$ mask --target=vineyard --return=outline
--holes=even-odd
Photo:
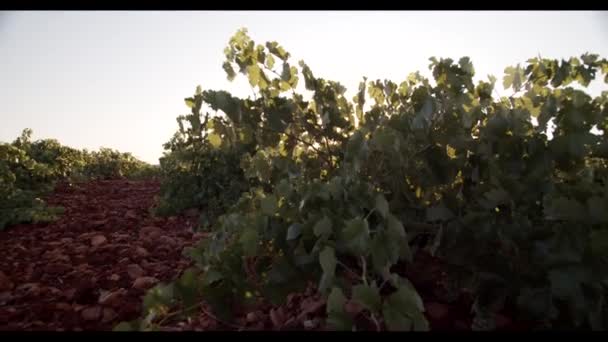
[[[475,70],[471,59],[430,58],[431,80],[416,71],[400,82],[362,79],[355,97],[348,98],[343,84],[316,76],[304,61],[295,62],[289,52],[276,41],[257,45],[243,28],[230,37],[222,67],[230,81],[243,76],[251,86],[252,96],[241,99],[226,91],[197,89],[184,103],[192,113],[177,117],[178,130],[165,145],[159,167],[141,162],[129,154],[106,149],[94,152],[66,147],[53,140],[32,141],[29,129],[13,142],[0,145],[0,231],[0,247],[6,253],[0,269],[0,326],[16,329],[150,331],[211,330],[334,330],[363,331],[608,329],[608,103],[608,90],[593,98],[586,90],[594,79],[608,84],[608,61],[590,53],[564,60],[536,57],[505,69],[501,82],[492,76],[474,84]]]

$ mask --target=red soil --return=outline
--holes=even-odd
[[[49,204],[65,207],[65,212],[57,221],[47,224],[18,225],[0,233],[0,250],[4,254],[0,260],[0,330],[110,330],[119,322],[137,319],[141,313],[141,302],[146,290],[159,282],[171,281],[190,265],[190,261],[182,255],[182,250],[192,245],[205,235],[192,233],[192,228],[196,221],[195,217],[179,216],[166,218],[154,217],[149,210],[159,189],[159,183],[152,181],[139,181],[111,180],[59,186],[47,200]],[[199,317],[188,322],[172,323],[165,330],[266,329],[321,329],[325,308],[323,299],[310,288],[306,293],[290,295],[286,304],[280,307],[261,305],[257,310],[242,313],[229,327],[210,316],[208,310],[202,310]],[[441,302],[432,295],[440,288],[439,280],[442,276],[440,263],[430,256],[420,255],[407,273],[423,297],[432,330],[470,330],[471,319],[470,310],[471,301],[464,296],[457,302],[450,305]],[[518,329],[507,316],[499,316],[497,322],[500,329]]]

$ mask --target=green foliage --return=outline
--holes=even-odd
[[[608,278],[605,249],[608,224],[604,209],[608,207],[606,137],[608,91],[595,98],[567,85],[576,81],[585,88],[600,70],[606,74],[607,60],[588,54],[565,61],[535,58],[522,65],[506,68],[503,86],[514,90],[513,96],[494,99],[495,77],[473,84],[474,68],[468,57],[459,60],[431,58],[432,82],[415,72],[399,84],[387,80],[363,81],[351,102],[345,96],[345,88],[336,82],[316,77],[302,60],[295,66],[288,52],[276,42],[257,46],[243,28],[230,39],[223,67],[231,81],[240,73],[247,77],[256,97],[241,100],[223,91],[199,91],[185,102],[195,109],[192,116],[178,119],[180,130],[169,145],[171,151],[165,158],[166,201],[178,209],[218,202],[225,213],[212,222],[212,235],[188,252],[203,273],[201,297],[220,315],[229,319],[233,305],[262,295],[278,305],[288,293],[303,289],[307,281],[314,281],[327,297],[328,328],[356,330],[355,317],[344,309],[345,302],[356,301],[379,330],[428,330],[422,302],[413,285],[397,271],[410,261],[415,250],[410,244],[420,234],[433,234],[432,252],[445,260],[454,289],[473,284],[477,328],[490,327],[494,316],[508,300],[517,304],[523,317],[533,320],[561,320],[559,324],[604,329],[608,326],[605,301]],[[198,112],[204,103],[217,113],[202,120]],[[300,79],[311,94],[309,99],[295,91]],[[555,124],[552,140],[547,137],[549,121]],[[189,121],[191,128],[185,129],[183,121]]]
[[[201,226],[205,228],[214,223],[216,218],[222,214],[240,198],[241,193],[249,189],[249,182],[240,166],[242,154],[253,151],[252,137],[250,131],[233,129],[229,124],[230,117],[237,121],[243,109],[237,100],[224,92],[201,92],[199,87],[193,97],[184,99],[193,112],[189,115],[184,115],[177,118],[179,129],[165,146],[165,154],[160,160],[160,171],[162,178],[160,197],[155,211],[161,215],[170,215],[190,209],[203,209],[206,215],[201,217]],[[202,117],[201,110],[204,103],[208,103],[213,110],[223,110],[232,115],[228,118],[216,116],[212,118],[208,112]]]
[[[102,149],[98,152],[89,153],[85,150],[79,150],[64,146],[54,139],[31,141],[32,130],[26,128],[17,139],[11,143],[0,143],[0,230],[14,224],[32,222],[46,222],[54,220],[62,212],[62,208],[52,207],[47,207],[41,197],[53,189],[56,183],[63,180],[70,181],[88,179],[126,177],[130,178],[153,177],[157,172],[156,168],[138,160],[127,153],[120,153],[107,149]]]
[[[137,159],[129,153],[122,153],[118,151],[107,148],[100,148],[100,150],[88,153],[84,153],[84,162],[82,167],[78,172],[87,179],[114,179],[119,178],[138,179],[142,179],[154,177],[159,174],[158,168]]]

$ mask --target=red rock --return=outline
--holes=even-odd
[[[75,248],[74,249],[74,253],[80,255],[85,254],[89,249],[89,247],[82,245],[80,245]]]
[[[123,297],[127,294],[127,290],[123,288],[121,288],[115,291],[109,291],[100,295],[98,302],[100,305],[109,306],[120,306],[122,297]]]
[[[56,309],[59,310],[67,311],[72,309],[72,305],[69,304],[64,302],[60,302],[55,305]]]
[[[325,305],[325,300],[321,299],[322,300],[303,301],[301,305],[301,307],[302,311],[310,314],[311,313],[315,313],[322,309]]]
[[[66,300],[71,301],[73,300],[76,294],[77,290],[73,288],[71,289],[69,289],[63,292],[63,296]]]
[[[10,291],[6,291],[4,292],[0,292],[0,306],[3,306],[13,298],[12,294]]]
[[[444,318],[448,313],[449,309],[449,307],[443,304],[438,303],[434,302],[430,302],[425,305],[425,310],[427,315],[429,319],[434,320],[440,320]]]
[[[144,271],[139,265],[135,264],[131,264],[127,266],[127,272],[129,276],[130,277],[134,280],[143,276],[145,272]]]
[[[137,255],[143,258],[148,257],[149,255],[149,253],[145,248],[141,247],[137,247],[135,251]]]
[[[497,314],[495,317],[496,328],[499,329],[503,329],[508,327],[513,324],[512,319],[501,314]]]
[[[104,308],[103,311],[102,323],[107,323],[113,321],[117,316],[116,312],[113,309],[109,308]]]
[[[77,270],[81,272],[86,271],[90,268],[90,265],[87,263],[83,263],[79,264],[76,268]]]
[[[12,290],[12,289],[14,285],[8,277],[9,276],[6,276],[4,272],[0,271],[0,291]]]
[[[62,291],[55,287],[45,287],[47,288],[43,288],[45,295],[49,295],[47,294],[53,295],[51,296],[57,295],[62,293]]]
[[[345,302],[344,310],[348,313],[352,315],[354,315],[359,314],[362,310],[363,312],[363,306],[358,302],[353,300],[349,300],[346,304]]]
[[[465,322],[461,320],[454,322],[454,329],[460,331],[467,331],[471,330],[470,325],[469,325]]]
[[[246,320],[251,323],[255,322],[257,320],[257,316],[255,312],[249,312],[246,317]]]
[[[71,238],[63,238],[60,240],[62,244],[71,244],[73,241],[73,239]]]
[[[147,239],[151,239],[154,240],[159,238],[163,233],[162,229],[159,228],[154,226],[147,226],[142,228],[141,228],[139,232],[139,238],[143,240]]]
[[[102,226],[106,224],[109,221],[106,219],[102,220],[100,220],[90,221],[89,224],[90,227],[97,228]]]
[[[314,329],[316,327],[317,323],[315,320],[305,320],[303,323],[304,328],[307,329]]]
[[[273,323],[274,327],[278,328],[282,327],[285,320],[285,318],[283,312],[281,308],[277,309],[278,310],[272,309],[270,310],[270,314],[271,322]]]
[[[293,304],[294,300],[298,297],[298,294],[294,293],[291,293],[287,295],[286,299],[286,303],[289,305]]]
[[[71,261],[70,257],[64,254],[59,254],[61,255],[57,255],[54,260],[57,261],[69,262]]]
[[[159,244],[163,244],[168,246],[171,247],[175,246],[176,242],[175,239],[172,238],[168,236],[161,236],[157,239],[159,240]]]
[[[52,250],[46,252],[41,256],[44,258],[49,259],[52,261],[63,261],[68,262],[71,260],[70,259],[67,255],[63,254],[62,254],[60,250]]]
[[[157,278],[151,277],[138,277],[134,282],[132,286],[134,288],[142,290],[148,289],[155,285],[159,280]]]
[[[95,247],[99,246],[107,242],[107,238],[105,236],[101,235],[95,235],[95,236],[91,238],[91,244],[94,248]]]
[[[123,241],[127,240],[127,241],[131,239],[131,236],[127,234],[113,234],[114,239],[116,239],[118,241]]]
[[[130,262],[130,259],[127,257],[120,259],[118,262],[119,265],[123,265]]]
[[[64,263],[54,263],[47,265],[45,268],[45,272],[52,274],[64,274],[71,270],[73,268],[69,265]]]
[[[99,320],[102,314],[102,311],[101,307],[95,306],[93,307],[89,307],[83,310],[82,309],[81,315],[84,320],[89,321],[94,321]]]
[[[112,281],[116,281],[120,280],[120,276],[117,274],[113,274],[108,278]]]
[[[247,329],[254,331],[263,331],[265,330],[265,326],[264,322],[258,322]]]
[[[137,215],[135,211],[133,210],[128,210],[125,214],[124,218],[127,219],[137,219]]]
[[[94,233],[87,232],[89,233],[84,233],[79,235],[77,238],[79,240],[83,240],[81,241],[88,240],[91,235],[94,235]]]
[[[47,250],[47,251],[43,253],[42,257],[46,259],[50,259],[54,258],[57,252],[58,251],[54,249],[52,250]]]

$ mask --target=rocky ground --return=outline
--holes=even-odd
[[[183,249],[192,245],[205,236],[191,231],[197,217],[187,215],[163,218],[154,216],[149,212],[160,185],[154,181],[111,180],[59,186],[47,200],[49,204],[65,207],[65,212],[58,221],[47,224],[18,225],[0,233],[0,330],[51,330],[55,331],[110,330],[118,323],[135,319],[140,315],[142,298],[146,290],[158,283],[173,280],[191,264],[182,254]],[[280,307],[265,305],[256,310],[243,314],[231,323],[219,321],[204,307],[197,319],[169,324],[166,330],[205,330],[228,329],[234,330],[321,329],[326,302],[310,288],[306,293],[290,295],[286,304]],[[442,272],[437,260],[421,254],[413,268],[408,271],[410,278],[422,294],[432,330],[469,330],[471,321],[470,300],[464,296],[458,301],[449,305],[435,298]],[[510,319],[502,315],[496,320],[500,329],[517,329]]]

